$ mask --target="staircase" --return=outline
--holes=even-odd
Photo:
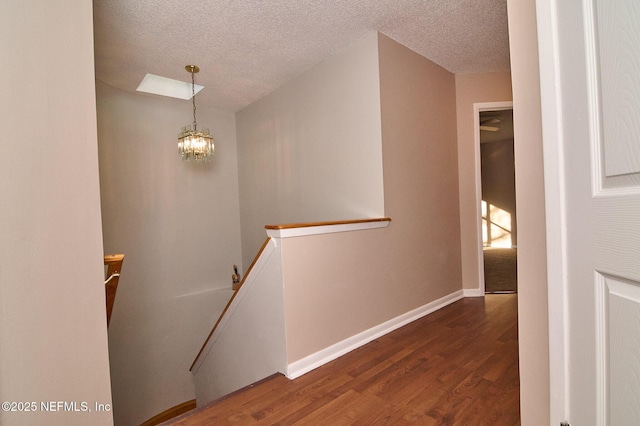
[[[293,378],[342,354],[338,352],[332,353],[325,351],[332,348],[321,347],[321,358],[317,358],[316,353],[302,360],[292,357],[288,350],[291,345],[299,344],[297,336],[287,336],[286,317],[288,310],[295,309],[295,299],[285,300],[285,278],[282,265],[287,265],[287,260],[283,258],[283,239],[293,237],[308,237],[311,241],[321,235],[336,234],[349,231],[359,231],[388,227],[390,218],[345,221],[266,226],[268,237],[242,281],[202,346],[190,369],[193,374],[198,407],[278,373]],[[316,308],[323,312],[329,312],[331,307],[322,305],[322,300]],[[322,265],[331,273],[335,265]],[[341,250],[339,242],[334,250]],[[350,347],[355,347],[353,342],[349,342]],[[355,239],[361,233],[354,233]],[[317,263],[321,259],[311,259]]]

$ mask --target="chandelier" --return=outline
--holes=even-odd
[[[179,153],[184,161],[189,161],[194,160],[198,162],[207,162],[214,153],[214,146],[213,139],[208,129],[198,129],[196,117],[195,90],[195,79],[194,75],[199,72],[199,67],[195,65],[187,65],[185,68],[187,72],[191,73],[192,87],[193,115],[193,121],[192,125],[183,127],[178,139],[178,145]]]

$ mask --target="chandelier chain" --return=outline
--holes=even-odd
[[[196,112],[195,95],[195,82],[194,73],[192,70],[191,74],[192,80],[192,93],[193,113],[193,121],[194,131],[197,130]]]

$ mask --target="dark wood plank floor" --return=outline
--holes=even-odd
[[[517,324],[517,294],[496,295],[464,299],[382,337],[293,381],[278,375],[186,416],[175,419],[172,424],[187,426],[237,424],[243,425],[262,424],[361,425],[414,423],[424,425],[520,425]]]

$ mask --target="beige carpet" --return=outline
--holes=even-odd
[[[484,256],[485,280],[485,293],[517,293],[517,249],[513,248],[486,248],[483,250]]]

